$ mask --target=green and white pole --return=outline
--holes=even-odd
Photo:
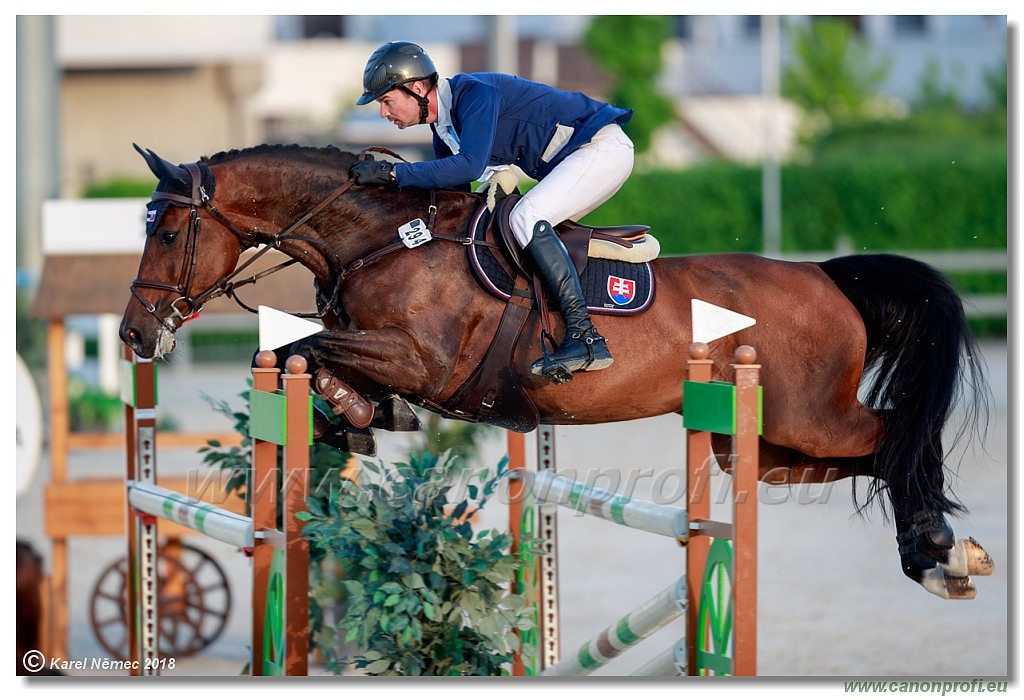
[[[634,500],[629,497],[578,482],[552,472],[539,471],[526,478],[532,479],[532,493],[539,502],[557,505],[632,528],[685,541],[688,534],[688,521],[686,509],[642,500]]]
[[[579,676],[588,675],[681,616],[686,611],[686,579],[684,575],[670,586],[588,642],[581,646],[574,656],[568,657],[543,672],[543,676]]]
[[[131,506],[139,511],[180,524],[212,538],[240,548],[253,546],[253,530],[252,519],[217,507],[197,499],[155,485],[128,481],[128,499]]]

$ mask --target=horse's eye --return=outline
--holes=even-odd
[[[177,237],[178,232],[174,230],[164,230],[159,233],[160,242],[168,245],[174,243]]]

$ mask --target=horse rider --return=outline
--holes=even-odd
[[[356,104],[379,103],[380,115],[401,129],[427,123],[433,133],[434,161],[412,163],[360,160],[349,171],[358,184],[429,188],[459,187],[475,181],[486,182],[494,173],[514,165],[539,182],[516,203],[509,220],[516,239],[533,264],[543,284],[556,300],[566,326],[564,339],[550,357],[551,366],[537,359],[530,371],[548,377],[545,369],[559,373],[600,370],[612,364],[611,354],[589,317],[578,274],[552,224],[586,215],[608,200],[628,178],[634,164],[633,145],[620,126],[631,118],[632,110],[618,108],[580,93],[572,93],[510,75],[495,73],[458,74],[441,80],[428,53],[416,44],[398,40],[381,45],[370,57],[364,71],[363,92]]]

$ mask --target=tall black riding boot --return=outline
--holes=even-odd
[[[540,221],[535,225],[533,239],[524,249],[529,255],[544,286],[556,300],[566,326],[564,338],[554,353],[534,362],[531,371],[556,383],[563,383],[570,380],[573,371],[593,371],[603,369],[611,365],[613,360],[605,341],[597,332],[590,319],[578,275],[566,249],[548,222]]]

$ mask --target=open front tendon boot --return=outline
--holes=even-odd
[[[579,277],[566,249],[548,222],[540,221],[535,225],[533,239],[524,249],[528,254],[544,286],[556,300],[566,326],[564,338],[554,353],[534,362],[531,368],[532,373],[543,376],[557,383],[568,381],[574,371],[595,371],[611,366],[613,359],[607,347],[605,339],[598,334],[589,317]]]

